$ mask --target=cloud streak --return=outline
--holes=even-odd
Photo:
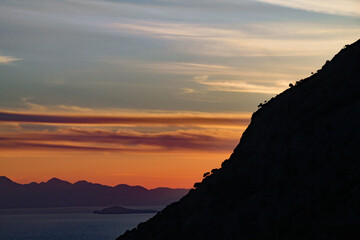
[[[9,56],[6,56],[0,55],[0,64],[7,65],[8,65],[16,61],[22,60],[22,58],[18,58]]]
[[[121,149],[97,147],[78,146],[72,145],[53,144],[43,143],[31,143],[19,141],[9,141],[8,139],[0,138],[0,149],[5,150],[30,150],[28,149],[35,150],[59,150],[80,151],[99,151],[103,152],[116,151],[121,151]]]
[[[281,92],[287,88],[287,82],[278,82],[276,85],[275,83],[269,86],[248,82],[243,81],[239,81],[233,80],[235,81],[223,80],[214,80],[210,81],[206,78],[207,79],[194,79],[199,83],[205,85],[209,87],[209,91],[213,91],[236,92],[258,93],[275,94]]]
[[[339,15],[351,16],[360,17],[360,5],[359,1],[355,0],[319,0],[315,1],[309,0],[256,0],[259,2],[268,3],[302,10],[318,12]]]
[[[249,117],[230,116],[232,117],[226,116],[192,116],[180,115],[176,116],[160,115],[148,115],[144,116],[128,115],[121,116],[81,115],[37,114],[20,113],[6,112],[0,112],[0,122],[30,123],[53,124],[70,124],[74,125],[78,124],[83,125],[194,125],[192,126],[198,125],[241,126],[245,126],[249,124]]]
[[[83,151],[122,152],[161,152],[181,150],[194,151],[230,151],[234,146],[238,139],[234,135],[225,131],[221,131],[217,133],[202,131],[179,131],[159,133],[143,133],[131,131],[120,131],[94,130],[74,128],[69,128],[53,132],[49,132],[13,133],[5,135],[0,138],[0,149],[7,150],[12,150],[16,149],[23,150],[29,149],[34,150],[42,149],[55,150]]]
[[[336,49],[339,40],[348,41],[354,38],[354,32],[360,29],[345,29],[340,26],[310,26],[310,31],[304,31],[304,28],[309,28],[309,26],[304,24],[294,23],[289,28],[288,24],[278,23],[245,24],[238,28],[232,29],[225,25],[205,24],[175,23],[168,23],[152,21],[134,21],[130,23],[113,22],[105,25],[110,31],[156,39],[161,39],[172,42],[172,49],[182,53],[221,56],[298,56],[313,56],[326,54],[329,49]],[[274,4],[286,2],[281,0],[263,0],[267,2]],[[331,27],[331,31],[322,31]]]

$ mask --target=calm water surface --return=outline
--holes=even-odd
[[[92,214],[93,210],[101,209],[104,207],[78,207],[74,208],[52,208],[30,209],[0,209],[0,240],[90,240],[113,240],[128,229],[134,228],[141,222],[145,221],[155,215],[154,213],[148,214],[134,214],[106,215]],[[140,207],[127,207],[135,209],[146,209],[161,210],[164,206],[144,206]]]

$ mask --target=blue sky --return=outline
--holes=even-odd
[[[0,103],[2,108],[28,108],[33,103],[48,108],[56,108],[60,105],[95,109],[116,108],[152,110],[198,111],[213,112],[225,111],[238,112],[250,112],[256,109],[257,103],[286,88],[289,83],[305,77],[318,68],[344,45],[355,41],[359,36],[360,30],[359,17],[360,9],[358,1],[304,1],[263,0],[221,1],[212,0],[202,1],[123,1],[79,0],[67,1],[41,0],[29,1],[1,1],[0,13],[0,60],[1,78]]]
[[[83,179],[109,184],[138,184],[150,187],[164,186],[189,187],[201,178],[203,173],[219,166],[230,154],[250,120],[251,113],[257,110],[258,104],[285,90],[289,85],[314,73],[345,45],[356,41],[360,36],[360,2],[356,0],[182,0],[113,0],[0,0],[0,135],[0,174],[19,182],[41,181],[56,177],[69,181]]]

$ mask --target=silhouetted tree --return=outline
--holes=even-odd
[[[203,178],[204,178],[210,175],[210,172],[207,172],[203,174]]]
[[[289,85],[290,88],[294,86],[291,82]]]
[[[226,159],[222,162],[221,167],[225,167],[229,162],[229,159]]]

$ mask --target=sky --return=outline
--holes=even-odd
[[[20,183],[39,182],[55,177],[72,182],[85,180],[114,186],[121,183],[152,188],[163,186],[177,188],[191,188],[194,183],[201,180],[203,173],[219,167],[232,153],[258,104],[285,90],[289,84],[307,77],[318,69],[344,46],[360,38],[360,2],[356,0],[187,0],[179,1],[167,0],[0,0],[0,174]]]

